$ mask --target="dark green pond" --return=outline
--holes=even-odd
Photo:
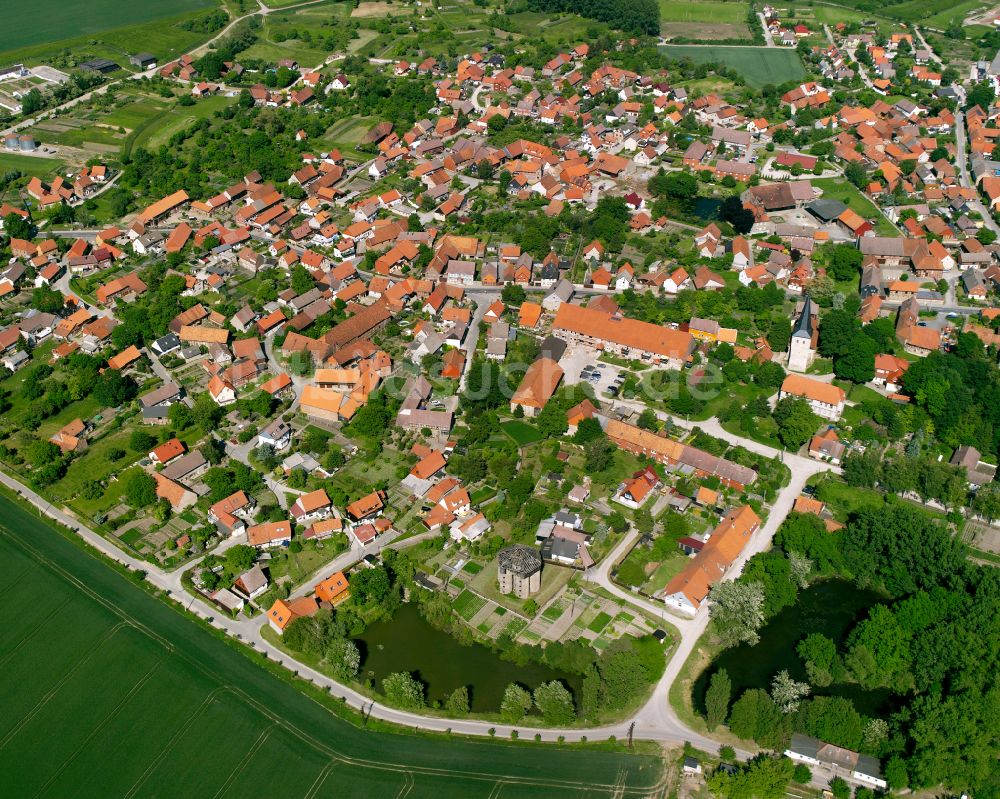
[[[362,661],[359,677],[362,681],[372,678],[379,689],[384,677],[394,672],[404,671],[412,673],[426,685],[426,698],[429,703],[446,700],[452,691],[464,685],[469,688],[471,709],[475,712],[498,712],[504,691],[509,683],[516,682],[531,690],[545,681],[560,680],[578,697],[579,678],[563,674],[544,666],[532,663],[520,666],[500,658],[484,645],[464,646],[449,634],[433,627],[425,621],[414,604],[404,604],[390,620],[373,624],[356,641],[361,651]]]
[[[692,212],[695,216],[705,221],[717,219],[719,207],[721,206],[721,200],[714,197],[700,197],[695,201]]]
[[[704,694],[711,674],[724,667],[732,680],[732,695],[735,699],[747,688],[769,689],[775,674],[786,669],[796,680],[807,681],[804,668],[795,650],[797,643],[812,632],[822,633],[839,643],[857,619],[864,615],[865,610],[883,599],[882,595],[872,591],[862,590],[845,580],[826,580],[814,584],[804,591],[800,591],[796,604],[783,610],[760,631],[760,641],[755,646],[743,645],[722,652],[696,682],[694,697],[696,705],[703,709]],[[840,696],[850,699],[861,714],[873,715],[886,705],[891,693],[885,690],[866,690],[855,684],[833,684],[815,691],[816,695]]]

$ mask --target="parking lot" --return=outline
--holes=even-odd
[[[587,383],[592,387],[597,397],[617,397],[619,387],[627,376],[627,372],[613,365],[600,361],[598,351],[586,347],[570,346],[559,361],[564,371],[565,379],[568,384]]]

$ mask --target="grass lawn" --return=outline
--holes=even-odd
[[[331,479],[333,483],[341,487],[352,497],[362,496],[370,491],[372,486],[383,481],[390,481],[395,477],[398,467],[406,465],[409,470],[405,456],[395,450],[385,449],[375,460],[369,460],[363,456],[358,456],[350,459],[346,465],[337,471]]]
[[[526,422],[517,419],[501,423],[502,430],[520,446],[528,445],[536,442],[542,440],[542,435],[535,426]]]
[[[135,548],[136,544],[143,538],[144,532],[140,527],[133,527],[117,538],[130,547]]]
[[[330,53],[325,48],[312,46],[297,38],[287,38],[283,41],[276,41],[274,36],[277,31],[287,32],[296,22],[310,22],[306,20],[297,20],[294,15],[283,14],[273,18],[267,18],[262,29],[259,30],[258,40],[248,49],[239,54],[242,59],[258,59],[272,63],[287,58],[298,62],[301,68],[308,69],[323,62]]]
[[[165,143],[175,134],[201,119],[208,118],[218,111],[236,102],[236,98],[218,95],[197,100],[194,106],[183,106],[177,105],[150,118],[150,122],[140,128],[136,128],[137,132],[133,146],[140,146],[148,150],[154,149]]]
[[[848,391],[847,399],[854,402],[876,402],[884,398],[882,395],[867,386],[858,384],[851,384]]]
[[[841,201],[861,216],[873,222],[877,234],[881,236],[896,237],[900,236],[899,232],[884,216],[873,203],[856,188],[845,180],[838,178],[813,178],[812,182],[813,186],[822,190],[824,199],[833,199]]]
[[[273,560],[269,567],[273,581],[283,576],[288,575],[296,585],[307,578],[338,554],[336,548],[328,547],[321,549],[307,546],[297,553],[293,553],[286,549],[282,552],[288,557]]]
[[[472,504],[479,505],[497,495],[496,487],[485,486],[471,493],[470,498]]]
[[[890,6],[887,11],[892,16],[910,22],[918,22],[922,25],[941,29],[945,29],[953,22],[961,23],[969,12],[983,7],[987,4],[978,0],[925,0],[911,0],[899,4]]]
[[[128,129],[133,129],[153,115],[160,113],[167,109],[169,102],[166,98],[156,97],[137,97],[133,102],[118,108],[114,108],[104,116],[102,122],[108,125],[124,127]]]
[[[92,480],[108,480],[112,474],[124,472],[128,468],[144,453],[137,453],[129,449],[129,440],[132,430],[127,427],[93,443],[79,456],[74,458],[70,464],[64,477],[48,489],[47,493],[57,500],[74,500],[74,506],[92,517],[111,509],[116,505],[123,489],[119,481],[110,482],[103,497],[93,500],[86,500],[77,496],[82,489],[85,482]],[[118,461],[112,462],[107,454],[114,449],[126,451],[125,456]]]
[[[515,612],[523,614],[524,601],[513,595],[504,595],[500,593],[498,583],[498,566],[495,558],[485,564],[481,572],[468,581],[470,588],[486,599]],[[574,572],[570,569],[555,567],[547,567],[542,569],[540,590],[530,598],[542,608],[565,587]],[[454,578],[450,582],[456,584]]]
[[[319,141],[324,145],[340,149],[345,156],[352,156],[358,160],[364,161],[371,156],[357,151],[357,147],[367,133],[377,121],[374,117],[351,117],[337,122],[326,131]]]
[[[884,503],[884,496],[877,490],[849,486],[846,482],[837,478],[828,477],[819,481],[816,486],[816,495],[818,499],[828,504],[830,510],[838,520],[845,521],[849,515],[859,510],[867,508],[880,508]]]
[[[643,588],[646,593],[655,594],[663,590],[666,586],[676,575],[682,571],[688,562],[688,559],[679,549],[674,555],[663,560],[644,585]]]
[[[473,576],[479,573],[482,569],[481,565],[473,561],[468,561],[463,565],[462,570]]]
[[[680,60],[690,60],[695,63],[722,63],[740,72],[744,76],[751,87],[758,88],[768,84],[776,85],[805,76],[805,71],[799,56],[792,50],[780,48],[750,47],[726,47],[710,45],[684,46],[678,45],[663,45],[658,49],[670,58]]]
[[[808,11],[812,11],[812,19],[819,23],[823,23],[833,26],[839,22],[850,23],[860,23],[864,21],[874,21],[880,33],[887,34],[900,28],[899,23],[874,14],[843,6],[822,4],[817,3],[806,9],[796,9],[796,15],[808,19]]]
[[[603,32],[607,30],[607,26],[602,23],[572,14],[557,15],[541,12],[526,11],[506,16],[511,28],[517,34],[534,37],[540,36],[550,43],[555,43],[579,39],[587,35],[588,31],[595,30]]]
[[[273,798],[313,796],[396,796],[405,785],[417,796],[486,798],[515,778],[519,797],[578,797],[611,794],[617,783],[628,796],[648,795],[662,776],[659,759],[591,748],[539,746],[390,731],[374,718],[363,729],[337,699],[184,615],[178,606],[162,602],[6,497],[0,500],[0,574],[12,619],[0,633],[6,679],[0,685],[5,743],[0,753],[0,794],[7,796],[64,795],[114,796],[187,795],[195,779],[201,795],[260,793]]]

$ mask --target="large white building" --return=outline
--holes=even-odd
[[[834,771],[842,771],[856,781],[884,790],[888,785],[881,772],[879,762],[875,758],[824,742],[818,739],[799,734],[794,734],[789,748],[784,751],[785,755],[795,762],[813,766],[823,765],[832,767]]]
[[[789,374],[783,382],[778,395],[779,401],[785,397],[790,396],[803,399],[808,403],[812,411],[820,417],[834,421],[839,420],[845,407],[846,395],[842,389],[832,384],[795,374]]]

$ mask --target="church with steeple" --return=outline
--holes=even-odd
[[[788,370],[795,372],[806,372],[815,359],[818,339],[818,317],[810,297],[807,293],[802,304],[800,313],[794,325],[789,346],[788,359]]]

